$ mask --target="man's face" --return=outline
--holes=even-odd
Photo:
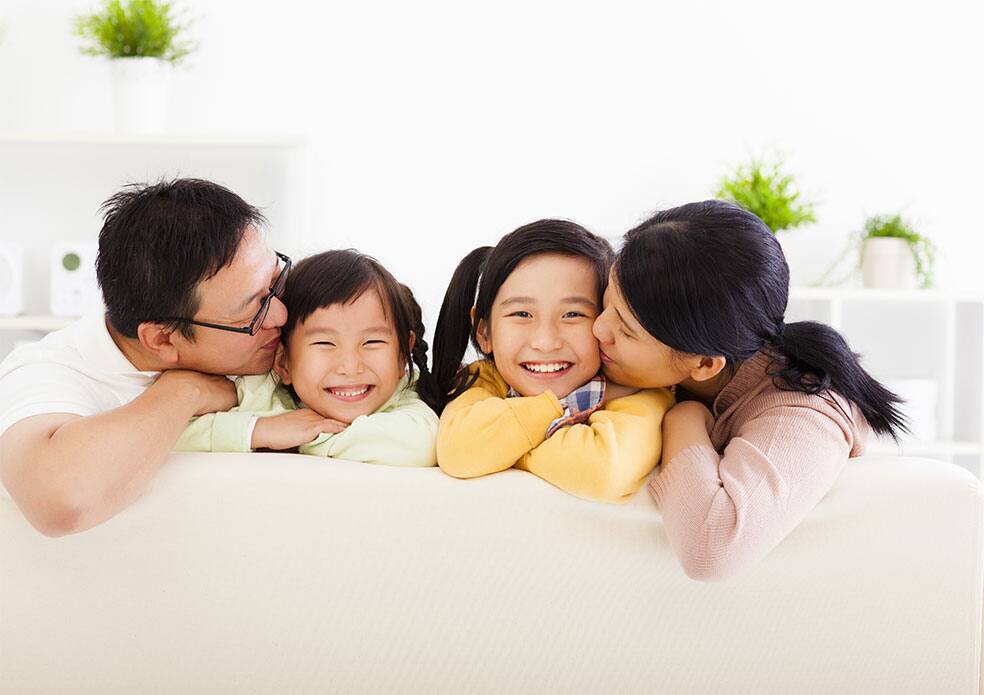
[[[244,234],[233,261],[197,286],[200,305],[193,318],[199,321],[232,326],[246,326],[256,314],[280,271],[278,259],[255,228],[249,227]],[[280,329],[287,319],[287,309],[277,297],[272,297],[266,318],[254,336],[199,326],[195,327],[195,341],[188,341],[177,331],[171,336],[178,351],[179,359],[177,367],[208,373],[231,375],[259,374],[270,370],[279,343]]]

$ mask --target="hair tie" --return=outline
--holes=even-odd
[[[773,338],[773,342],[778,345],[782,345],[784,339],[784,335],[785,325],[784,321],[780,320],[776,328]]]

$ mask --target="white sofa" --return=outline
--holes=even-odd
[[[733,580],[710,584],[687,579],[671,551],[659,515],[645,491],[623,506],[590,503],[568,496],[527,473],[512,471],[478,480],[458,481],[433,470],[387,468],[284,454],[174,454],[142,501],[102,526],[70,538],[48,539],[29,528],[9,499],[0,499],[0,692],[5,693],[552,693],[977,693],[981,652],[982,488],[972,475],[955,467],[923,460],[870,457],[851,462],[839,483],[797,530],[760,564]]]

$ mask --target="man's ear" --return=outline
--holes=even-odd
[[[725,356],[695,356],[694,361],[691,366],[690,376],[694,381],[701,382],[714,378],[720,374],[727,364]]]
[[[159,360],[169,365],[176,366],[180,360],[179,349],[177,344],[180,334],[164,324],[148,322],[144,322],[138,325],[137,338],[143,348],[152,354]]]
[[[272,369],[280,380],[282,384],[287,385],[291,383],[289,368],[284,344],[281,342],[277,347],[273,363]]]
[[[492,354],[492,345],[490,331],[489,322],[483,319],[479,319],[476,328],[476,338],[482,352],[486,355]],[[475,310],[473,306],[472,311],[472,320],[474,325],[474,316]]]

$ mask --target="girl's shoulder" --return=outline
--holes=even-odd
[[[480,359],[469,364],[464,368],[468,370],[469,378],[474,380],[469,389],[482,388],[500,398],[506,398],[510,388],[496,368],[493,361],[489,359]]]

